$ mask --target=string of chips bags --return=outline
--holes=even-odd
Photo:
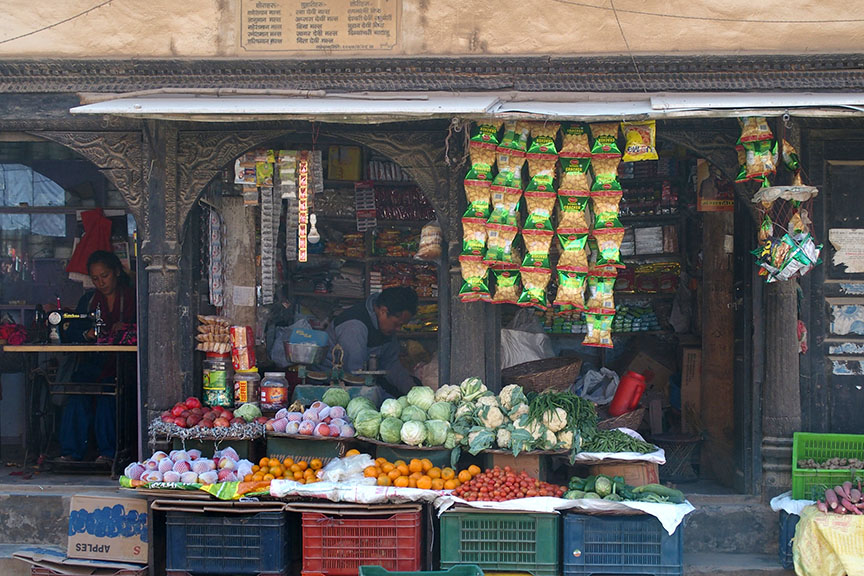
[[[461,255],[459,258],[463,283],[459,293],[459,297],[462,302],[468,302],[487,301],[491,298],[488,285],[488,265],[481,256],[469,255]]]
[[[518,267],[522,260],[520,252],[516,243],[519,231],[518,227],[491,223],[486,222],[487,242],[486,253],[484,259],[491,268],[509,268]]]
[[[586,282],[588,296],[586,304],[587,311],[585,315],[586,323],[586,334],[582,344],[586,346],[611,348],[613,346],[612,339],[612,326],[615,313],[614,288],[617,270],[609,267],[594,267],[589,271]]]
[[[512,269],[491,269],[495,282],[494,294],[490,302],[498,304],[517,304],[522,291],[521,280],[521,274],[517,267]]]
[[[558,286],[554,303],[560,312],[585,309],[585,290],[587,275],[585,272],[581,272],[568,270],[556,267]]]
[[[517,302],[518,305],[525,307],[534,307],[543,310],[548,309],[548,301],[547,290],[551,277],[551,270],[548,268],[539,268],[521,267],[520,273],[523,286],[521,294]]]

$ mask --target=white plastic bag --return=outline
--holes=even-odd
[[[542,326],[534,313],[526,308],[516,313],[509,327],[501,330],[501,368],[505,369],[509,367],[527,362],[553,357],[556,355],[550,337],[543,332]]]
[[[423,385],[431,388],[437,390],[439,386],[439,361],[436,350],[429,362],[418,364],[414,370],[414,376],[419,379]]]
[[[339,459],[336,459],[327,464],[318,474],[319,479],[328,482],[340,483],[363,478],[363,472],[366,468],[375,464],[374,460],[368,454],[360,454]]]
[[[576,382],[576,394],[581,397],[601,406],[611,402],[619,384],[619,378],[618,374],[607,368],[603,367],[598,371],[590,370]]]

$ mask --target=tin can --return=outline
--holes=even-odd
[[[233,380],[234,395],[233,396],[235,408],[241,406],[242,404],[251,403],[258,405],[259,401],[259,385],[261,378],[257,370],[254,366],[253,368],[244,370],[237,370],[234,375]]]
[[[232,367],[229,354],[207,353],[203,365],[203,403],[208,406],[232,407],[233,403],[233,396]]]

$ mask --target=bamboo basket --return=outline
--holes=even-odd
[[[608,417],[608,412],[604,411],[609,407],[605,407],[597,410],[601,420],[597,423],[597,428],[603,430],[611,430],[623,427],[637,431],[642,421],[646,410],[644,407],[640,407],[635,410],[616,417]]]
[[[504,369],[501,376],[503,386],[514,384],[522,386],[526,391],[540,392],[549,391],[564,391],[569,389],[575,381],[580,371],[582,362],[580,358],[562,357],[555,357],[520,364]]]

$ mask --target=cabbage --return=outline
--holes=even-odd
[[[451,450],[456,447],[457,443],[457,439],[455,434],[452,430],[448,432],[444,443],[444,447]]]
[[[397,400],[403,409],[409,405],[408,401],[407,396],[402,396],[397,399]]]
[[[440,401],[432,404],[429,408],[427,412],[429,418],[435,420],[440,420],[448,422],[451,420],[452,410],[453,412],[452,405],[448,402]]]
[[[338,387],[331,387],[323,394],[322,401],[329,406],[339,406],[343,408],[347,407],[351,400],[348,392],[344,388]]]
[[[483,395],[487,390],[487,388],[479,378],[473,377],[465,379],[460,385],[459,387],[464,401],[471,401]]]
[[[403,408],[399,402],[395,399],[390,398],[383,401],[381,405],[380,411],[383,416],[387,417],[400,418]]]
[[[443,445],[446,441],[450,427],[448,422],[440,420],[429,420],[425,422],[426,430],[426,444],[430,446],[436,446]]]
[[[233,412],[236,417],[241,417],[247,422],[251,422],[257,418],[263,416],[258,406],[250,403],[247,403],[242,405]]]
[[[364,397],[358,397],[350,400],[347,406],[347,411],[349,418],[353,421],[359,412],[364,409],[375,409],[375,407],[370,400]]]
[[[378,438],[379,428],[381,422],[381,414],[373,409],[362,409],[353,420],[355,429],[358,435],[369,438]]]
[[[403,422],[413,421],[417,421],[422,422],[426,420],[426,413],[421,409],[415,406],[410,406],[403,409],[401,414],[401,418]]]
[[[387,417],[381,422],[379,432],[381,441],[393,444],[399,444],[401,441],[401,429],[403,425],[402,421],[394,417]]]
[[[403,443],[414,446],[418,446],[422,444],[426,438],[426,428],[424,422],[410,421],[402,425],[400,437]]]
[[[411,388],[407,395],[407,400],[410,405],[415,406],[426,412],[434,402],[434,392],[431,388],[424,386],[416,386]]]

